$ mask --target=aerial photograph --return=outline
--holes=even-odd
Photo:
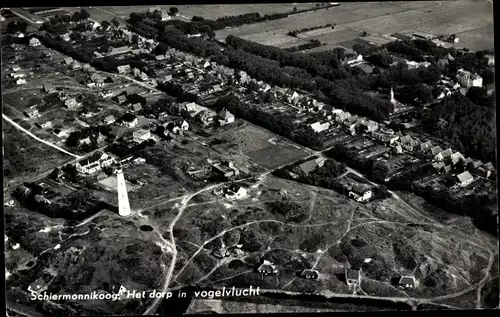
[[[4,241],[6,317],[97,316],[308,313],[499,309],[499,260],[493,0],[444,0],[422,1],[208,4],[112,6],[12,7],[1,9],[1,61]]]

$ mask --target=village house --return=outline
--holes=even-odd
[[[432,147],[432,143],[430,141],[426,141],[426,142],[420,144],[419,149],[420,152],[425,153],[431,149]]]
[[[117,99],[117,103],[121,104],[125,102],[127,100],[125,95],[119,95],[118,97],[117,95],[116,101]]]
[[[44,129],[52,127],[52,123],[51,121],[47,121],[43,123],[39,123],[37,124],[41,127],[40,128]]]
[[[399,288],[412,290],[416,288],[417,286],[417,284],[416,280],[414,276],[401,276],[397,284]]]
[[[456,153],[451,154],[450,158],[453,165],[454,165],[461,161],[465,159],[463,155],[459,152],[454,152]]]
[[[463,69],[459,69],[456,76],[457,78],[458,83],[463,87],[467,88],[472,87],[481,87],[483,83],[483,81],[482,77],[475,73],[473,74],[470,72]]]
[[[71,67],[73,70],[77,70],[82,68],[81,64],[77,61],[73,61],[72,65],[71,63]]]
[[[83,174],[92,174],[99,171],[103,168],[111,165],[115,163],[115,159],[107,154],[97,151],[91,157],[85,158],[81,160],[76,163],[76,167],[77,171]]]
[[[78,102],[77,102],[75,98],[70,98],[72,99],[67,99],[64,103],[65,107],[69,109],[73,109],[78,107],[82,104]]]
[[[69,65],[73,62],[73,58],[71,57],[67,57],[63,59],[63,64]]]
[[[43,91],[47,93],[53,93],[55,90],[54,86],[50,83],[47,83],[43,85]]]
[[[319,277],[319,273],[317,270],[309,269],[305,269],[300,273],[300,277],[307,279],[312,279],[317,280]]]
[[[370,120],[360,120],[360,126],[364,132],[369,132],[367,133],[375,132],[378,128],[378,123],[374,121]]]
[[[125,65],[117,66],[117,69],[118,73],[123,74],[130,72],[131,68],[130,69],[130,65],[126,64],[128,65]]]
[[[225,108],[221,110],[218,115],[219,119],[219,124],[222,126],[232,123],[235,121],[235,116],[230,112],[226,109]]]
[[[29,46],[36,47],[41,45],[40,41],[36,38],[34,37],[30,39],[29,42]]]
[[[330,127],[330,123],[328,122],[320,123],[319,121],[310,125],[310,127],[315,133],[319,133],[328,130]]]
[[[247,190],[241,186],[233,183],[226,190],[224,194],[224,197],[231,200],[239,200],[247,196]]]
[[[346,56],[342,62],[344,64],[350,65],[361,62],[363,61],[363,56],[360,54],[352,54],[354,55]]]
[[[462,187],[464,187],[470,184],[474,179],[470,172],[466,171],[465,172],[458,174],[456,177],[458,181],[458,185]]]
[[[108,115],[110,116],[106,116],[103,120],[103,123],[107,125],[111,124],[115,122],[115,117],[112,115]]]
[[[435,146],[430,149],[431,154],[434,158],[438,153],[440,153],[444,150],[439,146]]]
[[[16,84],[19,85],[25,84],[26,82],[26,80],[21,78],[20,78],[16,80]]]
[[[132,128],[136,127],[138,124],[138,118],[134,115],[130,113],[126,113],[118,120],[118,124],[125,127]]]
[[[103,86],[104,82],[104,78],[100,75],[96,73],[92,73],[90,76],[90,81],[91,81],[97,85],[95,86]]]
[[[196,120],[205,126],[209,125],[209,124],[213,123],[214,119],[214,113],[211,112],[213,111],[205,110],[201,110],[196,116]]]
[[[140,103],[136,103],[131,106],[131,110],[136,113],[140,111],[141,109],[142,111],[142,107]]]
[[[98,96],[102,98],[108,98],[113,97],[113,92],[109,90],[105,91],[103,91],[99,92]]]
[[[453,153],[450,147],[446,150],[442,151],[434,156],[434,159],[439,161],[443,161],[449,158],[451,159],[451,156]]]
[[[139,143],[141,143],[148,140],[151,136],[151,135],[150,131],[142,129],[140,129],[133,132],[133,138],[134,142]]]
[[[367,187],[360,184],[354,184],[348,194],[348,196],[359,202],[365,202],[369,200],[372,196],[372,190]]]
[[[30,293],[40,294],[47,290],[48,288],[48,284],[40,277],[29,285],[27,289]]]
[[[487,64],[489,67],[493,67],[495,64],[495,59],[494,55],[490,54],[488,54],[484,56],[487,60]]]
[[[345,268],[345,279],[346,283],[349,287],[350,288],[354,288],[358,287],[361,283],[361,268]]]
[[[37,194],[37,195],[34,196],[35,202],[41,205],[49,205],[52,203],[47,198],[42,195]]]
[[[399,138],[398,136],[384,133],[382,132],[372,132],[372,136],[376,139],[390,145],[394,144]]]
[[[39,113],[38,109],[34,108],[30,108],[30,109],[25,110],[25,112],[24,112],[27,117],[32,118],[40,117],[40,113]]]
[[[273,263],[267,260],[262,260],[260,265],[258,266],[257,271],[257,272],[267,276],[270,275],[278,275],[279,271],[278,271]]]
[[[110,46],[108,52],[108,56],[120,55],[128,52],[132,50],[132,48],[128,46],[114,47]]]

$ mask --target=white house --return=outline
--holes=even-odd
[[[138,124],[138,118],[132,114],[130,113],[125,113],[119,120],[119,125],[130,128],[133,128],[137,126]]]
[[[26,83],[26,80],[21,78],[17,79],[16,83],[17,85],[21,85]]]
[[[439,152],[441,153],[436,154],[434,158],[439,161],[442,161],[450,157],[453,153],[450,147],[449,149]]]
[[[225,197],[232,200],[238,200],[244,198],[247,194],[247,190],[244,188],[240,186],[235,184],[231,184],[227,190],[225,194]]]
[[[353,198],[354,199],[359,202],[365,202],[369,200],[372,196],[372,191],[368,188],[364,186],[358,184],[354,184],[356,185],[353,185],[351,191],[349,191],[348,196]]]

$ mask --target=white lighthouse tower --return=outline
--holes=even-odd
[[[120,165],[116,171],[117,182],[118,198],[119,211],[119,215],[124,217],[129,216],[131,215],[131,211],[129,203],[128,194],[126,187],[126,185],[123,172],[121,165]]]
[[[390,101],[395,107],[397,104],[397,102],[394,95],[393,87],[391,85],[390,97]]]

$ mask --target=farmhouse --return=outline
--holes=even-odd
[[[141,143],[148,140],[151,136],[151,135],[150,131],[142,129],[140,129],[133,132],[133,138],[134,142]]]
[[[30,293],[33,293],[38,294],[43,292],[48,289],[48,284],[40,277],[29,285],[27,289]]]
[[[346,284],[350,287],[356,287],[360,285],[361,283],[361,269],[359,268],[346,268],[345,271],[345,278]]]
[[[221,111],[220,111],[218,115],[219,119],[219,124],[222,126],[232,123],[235,121],[235,116],[226,109],[225,108]]]
[[[260,265],[257,269],[257,272],[262,274],[265,275],[277,275],[279,271],[278,271],[273,263],[267,260],[263,260]]]
[[[125,127],[132,128],[136,127],[138,124],[138,118],[132,114],[130,113],[126,113],[118,120],[118,124]]]
[[[15,73],[11,73],[10,76],[13,78],[25,78],[26,76],[26,74],[22,72],[13,72]]]
[[[307,269],[306,269],[301,272],[300,277],[307,279],[312,279],[317,280],[319,277],[319,273],[317,270]]]
[[[351,65],[356,63],[359,62],[363,61],[363,56],[360,54],[354,54],[350,56],[346,56],[342,62],[344,64]]]
[[[348,196],[353,198],[354,199],[359,202],[365,202],[369,200],[372,196],[372,191],[367,187],[360,184],[354,184],[348,194]]]
[[[138,112],[143,109],[142,108],[142,107],[140,103],[136,103],[131,106],[131,110],[134,112]]]
[[[457,175],[456,177],[458,181],[459,186],[464,187],[470,184],[474,179],[470,172],[466,171],[462,173]]]
[[[417,284],[415,277],[411,276],[401,276],[398,282],[398,287],[405,289],[412,289],[416,288]]]
[[[26,83],[26,80],[21,78],[17,79],[16,83],[17,85],[21,85]]]
[[[83,174],[92,174],[100,170],[104,167],[109,166],[115,162],[114,158],[105,153],[97,151],[91,156],[87,158],[81,160],[76,163],[76,167],[77,171]]]

